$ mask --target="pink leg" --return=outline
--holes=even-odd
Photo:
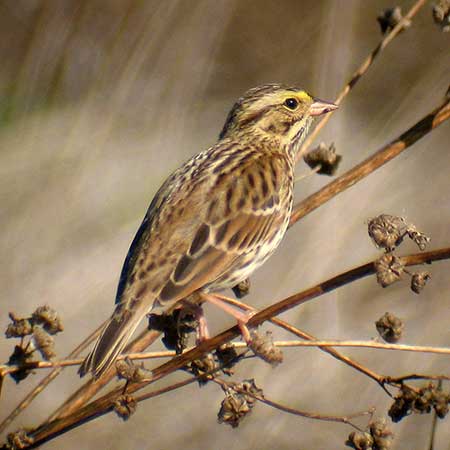
[[[201,293],[200,296],[205,300],[215,305],[227,313],[233,316],[237,321],[238,326],[241,332],[243,338],[248,345],[251,341],[251,338],[249,330],[246,324],[249,320],[254,314],[254,312],[244,312],[237,309],[232,306],[225,301],[219,298],[213,294],[209,294]]]
[[[200,306],[200,308],[199,313],[197,317],[198,322],[197,337],[197,344],[198,344],[210,338],[210,334],[208,329],[207,324],[206,318]]]

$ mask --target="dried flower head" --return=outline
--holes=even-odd
[[[263,391],[257,387],[253,379],[245,380],[241,383],[231,383],[224,389],[225,393],[225,399],[222,401],[218,416],[219,423],[225,423],[235,428],[239,425],[243,418],[247,416],[251,411],[256,401],[254,396],[263,397]]]
[[[31,334],[33,330],[32,325],[29,319],[25,319],[17,317],[13,312],[9,312],[9,316],[12,322],[8,326],[5,333],[6,338],[21,338]]]
[[[17,366],[22,367],[30,363],[34,362],[33,356],[33,352],[26,349],[21,346],[16,345],[13,352],[10,356],[7,364],[11,366]],[[32,369],[26,368],[22,368],[18,370],[10,373],[10,375],[16,383],[18,383],[28,377],[32,373]]]
[[[417,294],[419,294],[424,288],[431,277],[431,276],[428,272],[424,271],[421,272],[413,273],[411,280],[411,290]]]
[[[60,318],[57,312],[52,308],[48,305],[38,307],[33,313],[32,316],[32,322],[41,325],[49,334],[53,335],[59,332],[63,331],[63,326]]]
[[[392,445],[392,441],[394,436],[392,431],[388,427],[384,417],[372,421],[369,425],[370,433],[373,438],[373,450],[389,450]]]
[[[114,403],[114,410],[119,417],[125,421],[129,419],[132,414],[134,414],[137,408],[137,402],[135,398],[131,395],[121,395]]]
[[[148,325],[149,329],[152,329],[160,331],[164,333],[162,340],[163,344],[170,350],[175,350],[179,355],[187,347],[188,343],[189,334],[195,331],[198,326],[198,322],[193,314],[185,312],[187,311],[181,308],[179,308],[168,314],[149,314],[148,317],[149,322]]]
[[[233,428],[238,427],[243,418],[250,413],[252,408],[249,404],[244,396],[230,389],[225,393],[225,397],[221,404],[220,409],[218,413],[218,419],[219,423],[224,423],[229,425]]]
[[[249,277],[232,288],[233,292],[237,298],[242,298],[248,294],[250,290],[250,281]]]
[[[417,230],[414,224],[409,224],[407,228],[407,233],[410,239],[414,241],[421,251],[425,250],[427,244],[430,242],[430,238],[423,233]]]
[[[402,275],[404,271],[404,265],[399,258],[391,254],[384,254],[383,256],[374,262],[374,266],[376,273],[377,278],[377,282],[384,288],[400,280]]]
[[[127,358],[121,360],[117,360],[116,363],[117,375],[119,379],[124,379],[130,382],[141,382],[150,379],[152,375],[152,372],[144,367],[143,363],[139,365],[134,364],[133,361]]]
[[[218,369],[218,365],[212,353],[207,353],[201,357],[192,361],[189,365],[190,369],[195,376],[199,377],[198,381],[200,385],[206,384],[210,379],[214,377]]]
[[[351,432],[346,442],[346,445],[356,450],[372,450],[373,439],[370,433],[364,432]]]
[[[33,329],[32,342],[34,345],[35,349],[39,351],[44,360],[49,360],[56,356],[54,345],[54,340],[52,336],[40,326],[36,325]]]
[[[450,0],[439,0],[434,4],[432,12],[434,21],[440,26],[443,32],[450,32]]]
[[[396,7],[386,9],[380,13],[380,15],[376,18],[379,24],[382,32],[384,34],[391,31],[403,18],[400,7],[396,6]],[[403,26],[403,30],[411,25],[411,20],[406,20]]]
[[[215,355],[219,364],[220,364],[221,369],[225,374],[230,375],[233,373],[232,370],[233,366],[240,360],[241,356],[236,351],[235,347],[230,343],[226,343],[217,348],[215,352]]]
[[[394,250],[402,242],[406,232],[407,226],[404,218],[386,214],[382,214],[369,220],[368,225],[368,234],[378,248],[382,248],[389,252]]]
[[[283,354],[280,348],[276,347],[273,342],[272,332],[268,331],[263,336],[255,331],[251,331],[251,341],[249,347],[254,353],[254,354],[270,364],[274,367],[281,363],[283,360]]]
[[[440,418],[445,417],[449,409],[450,397],[450,393],[444,391],[434,383],[430,382],[418,390],[413,389],[407,385],[403,385],[395,399],[388,413],[393,422],[397,422],[406,416],[412,413],[420,413],[418,414],[430,413],[433,409]]]
[[[403,321],[392,314],[387,312],[375,323],[377,331],[380,335],[386,342],[393,343],[397,342],[401,338],[404,329],[404,325]]]
[[[310,168],[314,169],[319,166],[317,173],[325,175],[331,176],[335,174],[342,159],[342,155],[336,154],[336,149],[334,143],[332,143],[327,147],[325,143],[321,142],[318,147],[306,153],[303,158],[305,162]]]

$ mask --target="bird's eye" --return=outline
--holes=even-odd
[[[292,110],[295,110],[298,106],[298,100],[295,98],[287,98],[284,103],[286,107]]]

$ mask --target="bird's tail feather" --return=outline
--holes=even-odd
[[[80,367],[79,372],[81,377],[92,371],[94,377],[98,378],[107,370],[108,370],[122,351],[140,322],[147,312],[147,308],[140,307],[135,310],[128,310],[124,309],[119,305],[115,312],[102,331],[93,348]]]

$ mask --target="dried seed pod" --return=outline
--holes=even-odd
[[[215,354],[217,360],[220,365],[223,372],[229,375],[233,374],[231,368],[239,361],[240,357],[236,351],[235,347],[232,344],[228,343],[222,345],[216,349]]]
[[[382,32],[384,34],[391,31],[403,18],[400,6],[395,7],[386,9],[380,13],[380,15],[376,18],[379,24]],[[403,26],[403,30],[411,25],[411,21],[407,20]]]
[[[250,406],[246,399],[243,395],[236,392],[231,389],[226,391],[224,400],[222,401],[220,409],[218,413],[218,419],[219,423],[224,423],[229,425],[233,428],[238,427],[243,418],[251,412],[252,406]]]
[[[430,240],[430,238],[423,233],[417,230],[415,226],[413,224],[409,224],[407,228],[407,233],[410,239],[414,241],[421,251],[425,250],[426,246]]]
[[[52,308],[48,305],[44,305],[39,307],[33,312],[32,317],[33,322],[41,325],[49,334],[53,335],[59,332],[63,331],[63,326],[60,318],[57,312]]]
[[[249,379],[239,383],[228,384],[228,387],[224,388],[225,394],[225,399],[222,401],[218,416],[219,423],[225,423],[235,428],[239,425],[242,419],[250,413],[257,400],[252,396],[263,397],[263,391],[257,387],[253,379]]]
[[[24,366],[29,363],[34,362],[33,356],[33,352],[26,350],[21,346],[16,345],[13,352],[10,356],[7,364],[11,366]],[[9,373],[16,383],[18,383],[28,377],[32,373],[31,369],[22,368],[17,371]]]
[[[276,347],[273,342],[272,333],[268,330],[264,336],[259,334],[255,331],[251,331],[251,341],[249,347],[255,354],[255,355],[259,357],[270,364],[274,367],[281,363],[283,360],[283,354],[280,348]]]
[[[235,388],[239,391],[245,394],[252,394],[250,395],[246,395],[246,398],[249,404],[253,405],[257,401],[253,396],[264,398],[263,390],[258,387],[253,379],[247,379],[239,383],[235,384]]]
[[[373,449],[376,450],[388,450],[391,448],[394,435],[392,431],[387,426],[385,418],[379,418],[379,419],[372,421],[369,425],[370,432],[374,442]]]
[[[380,335],[386,342],[393,343],[397,342],[401,338],[404,328],[403,321],[387,311],[375,324],[378,331]]]
[[[54,340],[52,336],[48,333],[41,327],[36,325],[33,330],[32,342],[33,342],[35,349],[39,351],[43,359],[49,360],[56,356],[54,345]]]
[[[248,294],[250,289],[250,281],[249,277],[232,288],[233,292],[237,298],[242,298]]]
[[[438,24],[443,32],[450,32],[450,0],[439,0],[434,4],[432,12],[435,23]]]
[[[119,379],[124,379],[131,382],[141,382],[150,379],[152,375],[151,371],[146,369],[143,364],[139,365],[134,364],[133,361],[127,358],[121,360],[117,360],[116,363],[117,375]]]
[[[427,283],[431,277],[431,276],[428,272],[424,271],[420,272],[418,272],[413,274],[411,280],[411,290],[416,293],[419,294],[424,288]]]
[[[418,394],[407,385],[402,385],[401,389],[395,398],[393,403],[389,409],[388,414],[391,418],[393,422],[398,422],[404,418],[412,413],[414,407],[414,403],[418,396]]]
[[[215,376],[215,372],[218,370],[218,366],[216,362],[212,353],[207,353],[200,358],[192,361],[189,366],[193,374],[200,378],[198,381],[200,385],[204,385],[208,381]]]
[[[9,312],[9,316],[12,322],[8,326],[5,333],[6,338],[21,338],[26,336],[32,334],[33,328],[31,323],[29,319],[25,319],[17,317],[13,312]]]
[[[321,142],[318,147],[306,153],[303,158],[305,162],[309,167],[313,169],[320,165],[320,169],[316,173],[331,176],[335,174],[342,159],[342,155],[336,154],[336,149],[334,143],[332,143],[327,147],[325,143]]]
[[[450,392],[444,392],[441,387],[436,387],[433,393],[433,407],[438,417],[442,419],[448,414],[449,410],[450,398]]]
[[[121,395],[114,403],[114,410],[119,417],[125,421],[129,419],[132,414],[134,414],[137,408],[137,402],[135,398],[131,395]]]
[[[364,432],[351,432],[346,442],[346,445],[356,450],[372,450],[373,440],[371,434]]]
[[[195,331],[198,326],[198,322],[193,314],[187,312],[180,307],[169,314],[148,314],[148,325],[149,329],[154,329],[164,333],[162,340],[163,344],[170,350],[175,350],[179,355],[187,347],[189,334]]]
[[[407,226],[404,218],[386,214],[382,214],[369,220],[368,225],[368,234],[378,248],[382,248],[389,252],[394,250],[402,242],[406,232]]]
[[[374,266],[376,273],[377,278],[377,282],[384,288],[400,280],[402,275],[404,271],[404,265],[399,258],[391,254],[385,254],[380,258],[374,262]]]

